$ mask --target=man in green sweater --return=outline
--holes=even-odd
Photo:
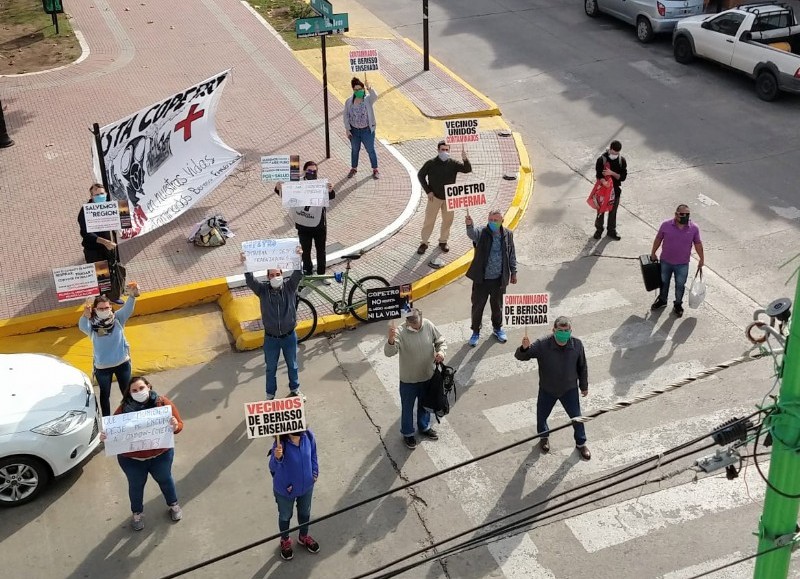
[[[388,340],[384,346],[384,352],[387,357],[391,357],[399,353],[399,370],[401,409],[401,434],[407,447],[411,449],[417,448],[413,417],[414,405],[417,404],[417,426],[422,436],[430,440],[438,440],[438,435],[430,425],[430,414],[421,407],[421,397],[425,386],[434,374],[435,364],[443,362],[446,345],[444,337],[430,320],[423,319],[418,309],[412,309],[402,327],[391,326],[388,333]]]

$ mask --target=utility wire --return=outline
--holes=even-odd
[[[777,545],[763,551],[755,553],[726,564],[693,576],[688,579],[699,579],[725,569],[729,568],[747,561],[778,550],[783,548],[792,547],[794,543],[793,542],[786,545]]]

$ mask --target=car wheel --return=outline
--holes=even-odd
[[[591,17],[595,17],[599,14],[599,10],[597,0],[585,0],[584,5],[586,14]]]
[[[683,64],[690,64],[694,59],[694,53],[690,41],[684,36],[680,36],[674,40],[674,57],[677,62]]]
[[[770,71],[763,70],[756,76],[756,92],[759,98],[765,101],[772,101],[777,98],[779,91],[777,80],[775,76]]]
[[[0,507],[10,507],[19,506],[31,501],[37,497],[47,485],[50,479],[50,472],[47,466],[40,460],[30,457],[8,457],[0,460]]]
[[[643,43],[647,43],[651,41],[654,35],[652,26],[650,22],[647,18],[642,16],[638,18],[636,26],[638,40]]]

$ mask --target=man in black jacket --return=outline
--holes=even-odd
[[[448,210],[445,198],[445,186],[456,183],[457,173],[471,173],[471,165],[462,147],[461,156],[463,162],[455,161],[449,157],[450,146],[444,141],[439,141],[438,146],[438,155],[425,163],[418,173],[418,178],[428,198],[421,236],[422,240],[417,252],[420,255],[424,254],[429,245],[429,240],[435,224],[437,214],[441,212],[442,221],[438,247],[444,252],[449,252],[448,240],[454,216],[453,212]]]
[[[508,339],[502,327],[502,302],[508,283],[517,284],[517,266],[513,233],[502,226],[503,216],[499,210],[494,210],[489,213],[489,220],[486,227],[475,227],[470,216],[466,216],[466,232],[475,245],[474,257],[466,275],[473,283],[471,298],[471,326],[473,333],[469,340],[469,345],[474,348],[479,341],[483,315],[487,299],[490,301],[493,334],[500,343],[505,343]]]
[[[539,339],[532,344],[527,336],[523,337],[522,344],[515,352],[515,358],[522,361],[533,359],[538,360],[539,386],[537,401],[537,433],[541,435],[539,446],[544,454],[550,451],[547,420],[558,401],[571,419],[581,416],[579,392],[582,397],[588,396],[588,370],[583,343],[572,336],[570,319],[562,315],[555,320],[552,334]],[[574,436],[577,449],[584,460],[591,460],[591,454],[586,444],[585,424],[581,422],[573,422]]]
[[[607,232],[607,236],[614,240],[621,240],[616,228],[617,212],[621,195],[621,183],[627,179],[627,166],[625,158],[620,155],[622,144],[616,140],[611,142],[607,151],[602,154],[596,161],[596,179],[600,180],[610,177],[613,182],[615,197],[612,208],[609,213]],[[600,239],[604,229],[604,213],[598,212],[595,222],[596,231],[593,239]]]

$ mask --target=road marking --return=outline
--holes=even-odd
[[[705,368],[699,360],[692,360],[687,362],[682,362],[664,365],[650,371],[611,379],[595,384],[590,383],[590,396],[581,400],[582,411],[586,414],[613,403],[620,398],[628,398],[697,373]],[[499,433],[506,433],[525,428],[536,428],[536,398],[529,399],[484,410],[483,413],[489,421]],[[567,415],[558,404],[550,417],[557,420],[567,420]]]
[[[788,207],[770,206],[770,209],[774,212],[779,216],[791,220],[800,219],[800,209],[792,206]]]
[[[491,478],[475,463],[452,472],[442,475],[452,494],[473,524],[485,523],[490,518],[502,515],[492,505],[492,498],[500,495],[493,487]],[[507,579],[528,579],[532,577],[544,579],[555,579],[555,575],[536,560],[538,550],[527,533],[515,537],[509,537],[486,546]],[[439,437],[437,442],[422,441],[420,447],[425,450],[437,469],[443,469],[474,457],[447,421],[443,419],[436,427]],[[387,358],[383,353],[384,339],[359,343],[359,347],[397,407],[400,408],[398,362],[397,357]]]
[[[564,522],[583,546],[587,552],[592,553],[642,537],[654,531],[694,520],[704,516],[744,506],[763,498],[766,486],[755,468],[749,468],[740,478],[730,481],[722,474],[702,479],[695,483],[684,484],[585,513]]]
[[[665,574],[659,579],[689,579],[698,575],[726,564],[732,563],[755,552],[756,548],[756,544],[754,541],[752,551],[746,554],[740,551],[735,552],[725,556],[688,567]],[[755,559],[751,559],[708,575],[708,579],[739,579],[752,577],[755,566]],[[800,577],[800,571],[796,570],[790,570],[789,576],[793,579]],[[792,558],[795,559],[798,553],[795,553]]]
[[[651,62],[646,60],[631,62],[630,66],[642,73],[646,76],[666,86],[674,86],[679,83],[674,77]]]
[[[715,201],[709,197],[703,194],[698,194],[697,198],[699,202],[703,205],[708,207],[713,206],[718,206],[719,204]]]

